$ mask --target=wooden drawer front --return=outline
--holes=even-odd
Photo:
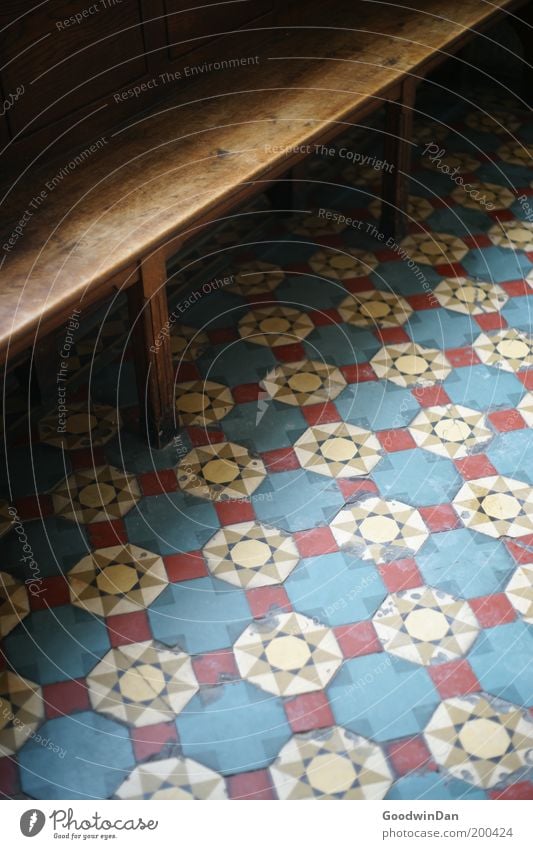
[[[273,10],[273,0],[250,0],[250,2],[240,2],[212,5],[205,9],[185,11],[195,5],[191,0],[165,0],[170,57],[175,58],[201,48],[210,40],[215,40],[222,34],[244,26]]]
[[[9,111],[8,118],[12,131],[30,133],[119,89],[146,72],[140,3],[136,0],[77,0],[51,0],[28,12],[28,0],[3,0],[0,15],[0,48],[4,69],[1,73],[2,88],[6,92],[14,91],[23,84],[25,93]],[[83,16],[79,22],[71,20],[77,14]]]

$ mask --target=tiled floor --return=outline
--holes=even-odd
[[[533,125],[517,103],[499,103],[494,119],[458,99],[443,104],[438,121],[418,120],[409,236],[398,246],[374,232],[380,202],[372,199],[380,173],[339,156],[313,159],[297,215],[284,220],[260,204],[251,218],[261,227],[251,233],[243,217],[218,230],[181,273],[201,295],[183,308],[183,324],[173,327],[180,434],[168,449],[152,452],[137,433],[137,412],[130,351],[120,349],[127,322],[122,307],[95,333],[79,340],[74,364],[81,369],[104,347],[114,356],[94,361],[89,413],[86,383],[71,384],[67,433],[58,433],[56,411],[35,411],[30,437],[21,417],[25,401],[15,394],[8,400],[9,468],[2,481],[0,619],[0,792],[9,797],[58,798],[456,799],[533,798],[533,348],[530,335],[533,275],[532,173]],[[374,131],[353,130],[336,147],[379,153],[379,116]],[[322,206],[364,223],[352,226],[316,214]],[[422,152],[430,141],[443,147],[440,167]],[[452,180],[442,166],[459,167],[469,191]],[[217,266],[201,257],[217,250]],[[173,301],[188,297],[176,287]]]

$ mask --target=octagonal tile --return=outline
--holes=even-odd
[[[0,638],[4,637],[12,631],[28,614],[30,610],[29,601],[25,585],[21,583],[8,573],[0,572]]]
[[[453,501],[453,506],[467,527],[494,538],[506,536],[518,537],[533,533],[533,489],[529,484],[500,475],[495,475],[468,481],[460,489]]]
[[[487,234],[494,245],[512,250],[533,251],[533,222],[524,220],[515,219],[507,221],[499,221],[490,228]]]
[[[0,671],[0,757],[13,755],[20,749],[44,719],[44,705],[41,689],[38,684],[21,677],[15,673],[8,670]]]
[[[101,404],[90,404],[84,402],[68,404],[66,414],[60,419],[57,410],[40,419],[38,426],[39,436],[41,441],[58,447],[73,450],[92,446],[97,447],[105,444],[115,435],[121,424],[119,411],[113,407]]]
[[[346,506],[334,517],[330,527],[338,545],[355,549],[361,558],[365,560],[372,559],[376,561],[393,560],[395,556],[418,551],[430,534],[424,523],[418,510],[407,504],[393,500],[385,500],[374,496]]]
[[[506,595],[513,606],[522,616],[525,622],[533,625],[533,563],[519,565],[505,588]]]
[[[433,294],[441,306],[453,311],[469,315],[477,315],[487,312],[499,311],[508,300],[508,296],[501,287],[494,283],[487,283],[475,281],[464,277],[444,278],[434,290]]]
[[[498,156],[507,163],[530,168],[533,157],[533,144],[519,141],[511,141],[500,146],[497,151]]]
[[[409,343],[393,344],[382,347],[372,358],[370,362],[378,378],[389,380],[402,387],[408,387],[417,384],[428,386],[445,379],[449,374],[451,369],[443,352],[437,349],[431,349],[411,342]]]
[[[116,797],[123,800],[199,800],[228,799],[224,779],[219,774],[197,762],[187,758],[170,758],[138,765],[116,791]]]
[[[437,265],[460,262],[467,253],[469,249],[462,239],[454,235],[431,232],[432,233],[422,232],[409,235],[402,240],[400,247],[406,252],[408,259],[421,264]]]
[[[179,323],[174,325],[170,337],[170,342],[172,355],[175,362],[194,362],[204,353],[209,346],[209,340],[207,334],[202,330]]]
[[[357,277],[368,276],[378,265],[377,257],[373,253],[355,248],[351,248],[341,252],[337,252],[333,250],[320,250],[311,256],[308,263],[313,271],[319,276],[339,280],[344,280]]]
[[[489,334],[483,333],[479,335],[473,343],[473,347],[479,358],[484,364],[496,367],[509,372],[516,372],[524,367],[533,367],[533,345],[531,339],[525,334],[513,328],[506,328]]]
[[[234,292],[245,297],[258,294],[262,294],[271,292],[275,290],[283,280],[285,276],[283,269],[279,265],[259,260],[252,260],[240,264],[237,272],[234,276],[234,281],[228,288],[229,291]]]
[[[301,467],[327,477],[341,478],[367,475],[370,471],[381,459],[381,444],[372,432],[344,422],[333,422],[308,428],[294,444],[294,449]]]
[[[308,336],[315,327],[307,314],[291,307],[276,304],[255,308],[244,315],[239,322],[239,333],[241,337],[252,343],[268,347],[275,347],[293,344],[300,342]]]
[[[299,554],[292,536],[284,531],[265,525],[259,522],[250,521],[226,526],[217,532],[206,545],[203,550],[209,569],[213,576],[233,585],[246,589],[282,583],[294,569],[299,560]]]
[[[305,406],[324,403],[337,397],[347,384],[340,370],[334,366],[318,361],[305,360],[277,366],[266,374],[261,383],[268,395],[277,401],[294,406]]]
[[[475,447],[484,444],[493,438],[493,433],[486,425],[485,415],[480,412],[460,405],[449,404],[441,406],[423,408],[411,423],[408,429],[417,445],[422,448],[436,454],[453,459],[462,458],[470,454]]]
[[[177,384],[175,404],[180,424],[184,426],[201,426],[206,427],[215,423],[225,417],[233,409],[234,403],[230,389],[226,386],[212,381],[196,380]]]
[[[403,325],[412,313],[412,309],[406,300],[401,296],[390,292],[378,290],[370,290],[347,296],[337,308],[344,322],[359,327],[397,327]]]
[[[176,469],[177,480],[181,489],[201,498],[210,500],[243,499],[250,495],[259,487],[266,475],[266,469],[261,459],[252,457],[245,447],[229,442],[221,442],[195,448],[182,458]]]
[[[106,465],[98,467],[77,471],[58,484],[52,491],[52,499],[55,514],[75,522],[85,524],[121,518],[137,503],[141,496],[136,478],[112,466]]]
[[[482,208],[487,208],[491,211],[496,210],[508,209],[516,201],[516,196],[511,190],[504,186],[496,184],[480,181],[469,181],[467,191],[464,185],[459,185],[452,191],[451,196],[456,203],[461,206],[466,208],[478,210]]]
[[[480,160],[467,153],[439,151],[435,156],[426,155],[421,158],[421,163],[423,167],[429,170],[438,171],[448,174],[454,173],[472,173],[479,169],[481,164]]]

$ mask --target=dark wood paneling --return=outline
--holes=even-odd
[[[191,8],[194,4],[189,0],[165,0],[170,58],[177,58],[203,47],[207,40],[216,41],[226,33],[242,27],[267,14],[273,10],[275,0],[238,0],[209,6],[204,10]]]

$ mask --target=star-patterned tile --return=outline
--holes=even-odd
[[[347,504],[335,517],[331,523],[331,530],[339,546],[355,549],[363,560],[372,559],[377,562],[395,560],[397,555],[405,557],[407,552],[417,552],[430,534],[418,510],[407,504],[393,500],[386,500],[373,496],[351,504]]]
[[[413,195],[409,195],[407,207],[407,213],[408,217],[418,222],[424,221],[434,212],[434,208],[431,203],[427,198]],[[369,211],[378,220],[381,215],[382,204],[381,199],[375,198],[368,206]]]
[[[515,165],[530,168],[533,157],[533,144],[529,144],[519,141],[512,141],[504,144],[499,147],[497,151],[498,156],[505,162]]]
[[[429,170],[440,171],[446,174],[457,173],[461,174],[466,173],[472,173],[478,170],[481,164],[480,160],[475,158],[468,153],[439,151],[436,155],[429,154],[422,157],[420,161],[422,166]]]
[[[14,576],[5,572],[0,572],[0,638],[2,638],[12,631],[28,614],[30,609],[29,601],[25,585],[17,580]]]
[[[380,172],[370,166],[350,164],[344,168],[341,173],[341,177],[345,181],[347,186],[354,186],[366,188],[369,193],[369,200],[373,197],[380,194],[381,182]]]
[[[120,518],[130,511],[140,499],[141,494],[136,477],[109,465],[77,471],[58,484],[52,491],[52,499],[55,514],[71,521],[87,524]]]
[[[272,263],[259,260],[253,260],[239,265],[238,271],[234,276],[234,282],[228,286],[228,291],[234,292],[245,297],[273,292],[283,280],[285,276],[283,269],[278,265]]]
[[[336,235],[342,232],[346,227],[345,223],[332,217],[328,218],[324,215],[300,214],[300,215],[289,218],[286,225],[289,232],[295,235],[303,236],[307,237],[311,240],[318,236]]]
[[[464,121],[467,126],[477,132],[495,134],[508,136],[509,133],[515,133],[521,127],[521,121],[519,117],[505,110],[497,109],[494,110],[490,109],[489,113],[477,110],[470,112],[465,116]]]
[[[40,420],[38,428],[41,441],[57,447],[62,447],[70,450],[104,445],[116,434],[121,424],[118,410],[110,406],[99,404],[73,403],[68,405],[66,414],[60,418],[56,411],[49,414]]]
[[[176,363],[194,362],[206,351],[209,346],[209,340],[207,334],[202,330],[179,323],[173,326],[170,337],[170,342],[173,359]]]
[[[453,505],[466,527],[494,538],[509,536],[514,538],[533,533],[533,489],[529,484],[500,475],[494,475],[467,481],[460,489],[453,501]]]
[[[471,609],[467,603],[440,590],[425,586],[390,594],[375,614],[373,621],[377,634],[386,651],[411,662],[426,665],[456,660],[465,654],[473,643],[479,631],[479,625]]]
[[[430,386],[439,381],[443,381],[450,374],[451,368],[445,356],[442,351],[425,347],[412,342],[407,343],[391,344],[382,347],[370,360],[371,365],[378,378],[389,380],[402,387],[408,387],[418,384],[422,386]]]
[[[299,613],[278,614],[270,620],[260,620],[249,625],[234,644],[235,659],[242,677],[265,691],[275,695],[288,697],[323,690],[342,663],[342,652],[331,629]]]
[[[294,344],[303,341],[314,329],[313,323],[307,314],[291,307],[279,305],[269,305],[262,307],[258,307],[245,314],[239,321],[239,333],[241,338],[258,345],[275,348],[281,346]]]
[[[254,521],[250,521],[226,526],[217,532],[204,547],[203,551],[209,569],[214,577],[238,587],[250,589],[278,584],[282,583],[294,569],[299,560],[299,554],[292,536],[284,531]]]
[[[182,710],[198,690],[199,686],[193,671],[190,656],[183,652],[160,648],[152,640],[124,645],[110,650],[88,675],[87,681],[90,699],[94,710],[139,727],[170,721]]]
[[[181,426],[198,426],[207,427],[214,424],[222,419],[230,412],[234,405],[230,389],[226,386],[212,381],[195,380],[177,384],[176,389],[176,399],[175,404]]]
[[[461,277],[443,279],[432,292],[434,296],[441,306],[453,311],[469,315],[479,315],[485,313],[498,312],[508,302],[508,297],[502,288],[495,283],[488,283],[480,282]]]
[[[168,581],[163,561],[158,555],[131,544],[124,544],[96,550],[82,559],[67,574],[70,592],[71,603],[90,612],[104,617],[136,612],[149,606],[167,586]]]
[[[342,252],[337,252],[333,250],[319,250],[309,258],[308,263],[314,273],[320,277],[329,278],[340,281],[369,275],[378,266],[378,259],[373,253],[355,248],[351,248]]]
[[[259,458],[252,457],[245,447],[229,442],[221,442],[198,447],[186,454],[177,466],[176,472],[179,488],[200,498],[214,501],[232,499],[245,499],[259,487],[266,475],[266,471],[263,461]]]
[[[507,248],[514,251],[533,251],[533,222],[520,220],[511,220],[509,221],[499,221],[490,228],[487,234],[493,244],[503,248]]]
[[[4,499],[0,499],[0,538],[9,532],[14,522],[14,515],[10,511],[10,503]]]
[[[468,183],[468,190],[463,186],[459,185],[451,192],[451,196],[455,203],[466,208],[477,210],[484,207],[490,210],[501,210],[509,208],[516,201],[516,196],[511,190],[504,186],[480,181],[473,181]]]
[[[480,360],[486,365],[493,366],[509,372],[516,372],[523,368],[530,368],[533,364],[533,342],[527,335],[513,328],[506,328],[490,333],[482,333],[474,340],[473,347]]]
[[[505,592],[510,602],[522,617],[525,622],[533,625],[533,563],[519,565],[506,587]]]
[[[287,800],[310,799],[316,798],[326,800],[349,799],[383,799],[392,783],[392,774],[380,746],[370,740],[353,734],[338,726],[306,734],[297,734],[283,747],[270,769],[279,799]]]
[[[333,422],[308,428],[294,444],[294,450],[302,468],[326,476],[336,478],[348,478],[367,475],[381,459],[381,444],[372,432],[344,422]]]
[[[35,683],[19,676],[14,672],[4,669],[0,674],[0,756],[10,756],[16,753],[24,744],[44,719],[44,704],[41,688]]]
[[[336,398],[346,386],[346,381],[339,369],[334,366],[320,361],[305,360],[296,362],[279,365],[267,373],[260,384],[272,399],[293,406],[306,406],[325,403]]]
[[[418,116],[414,116],[413,139],[419,144],[434,143],[438,141],[443,141],[449,134],[449,128],[442,123]]]
[[[418,446],[433,453],[452,459],[464,458],[479,446],[485,445],[495,435],[486,425],[485,415],[476,410],[459,405],[449,404],[441,406],[423,408],[409,425],[409,432]]]
[[[344,322],[359,327],[397,327],[404,324],[412,313],[412,309],[408,303],[402,296],[389,292],[378,290],[368,290],[347,297],[338,305],[338,310]]]
[[[170,758],[141,764],[136,767],[124,782],[120,785],[115,794],[119,800],[224,800],[228,798],[224,779],[216,772],[189,758]]]
[[[493,787],[524,767],[529,763],[533,742],[533,721],[515,706],[501,701],[490,701],[483,695],[473,695],[444,700],[438,707],[424,731],[426,741],[437,764],[455,776],[476,786],[487,788]]]
[[[533,392],[527,392],[519,403],[516,408],[526,423],[529,428],[533,428]]]
[[[417,263],[432,265],[439,265],[460,262],[468,252],[469,248],[461,238],[453,235],[428,231],[409,235],[403,239],[400,246],[405,252],[409,259]]]

